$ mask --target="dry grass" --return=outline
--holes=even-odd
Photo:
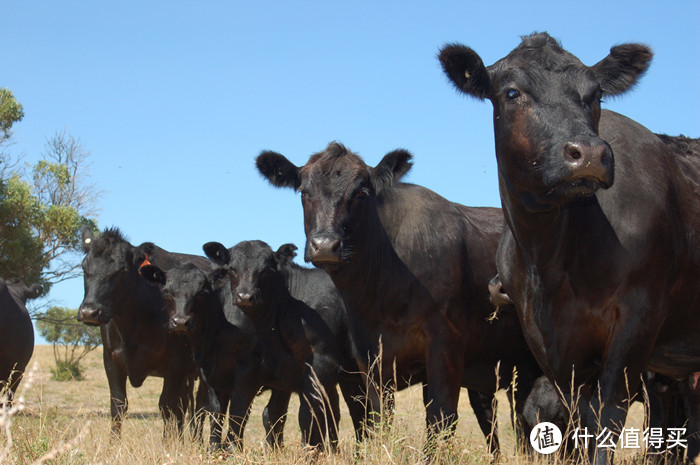
[[[54,361],[50,346],[37,346],[31,365],[37,362],[38,368],[28,389],[20,388],[27,407],[13,418],[9,464],[34,464],[48,452],[54,451],[56,457],[45,462],[59,464],[192,464],[207,463],[284,464],[306,463],[312,461],[309,451],[302,449],[296,418],[298,399],[293,397],[285,432],[285,448],[278,452],[269,451],[264,445],[264,433],[260,416],[269,395],[263,394],[255,401],[246,433],[244,452],[227,457],[208,454],[206,447],[188,439],[164,442],[162,435],[162,421],[156,407],[163,380],[150,377],[140,389],[128,389],[129,414],[125,421],[121,439],[109,440],[109,393],[100,348],[85,357],[85,381],[59,382],[51,380],[50,369]],[[379,436],[356,447],[348,412],[342,403],[340,453],[313,457],[316,464],[415,464],[423,461],[421,450],[424,440],[424,412],[420,389],[416,387],[397,393],[395,426]],[[460,420],[455,438],[435,454],[436,463],[461,464],[488,464],[492,462],[466,396],[462,394],[459,409]],[[495,462],[509,465],[556,462],[516,454],[505,393],[499,393],[498,426],[503,455]],[[626,450],[617,454],[616,463],[642,463],[640,451]],[[637,403],[631,408],[627,426],[642,427],[643,407]],[[0,449],[7,446],[6,438],[1,437]]]

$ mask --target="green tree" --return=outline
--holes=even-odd
[[[18,122],[23,118],[24,114],[22,105],[16,100],[12,92],[8,89],[4,88],[0,88],[0,144],[10,139],[12,134],[11,129],[14,123]]]
[[[5,172],[0,180],[0,276],[7,278],[19,278],[28,283],[40,282],[47,293],[51,285],[78,275],[80,246],[80,230],[85,224],[97,230],[95,219],[96,210],[95,205],[100,193],[93,185],[86,181],[85,172],[88,166],[89,152],[83,148],[79,140],[63,132],[59,132],[47,140],[40,160],[28,169],[28,173],[13,169]]]
[[[78,310],[55,306],[36,316],[36,325],[39,332],[47,341],[52,343],[53,351],[56,364],[56,368],[51,370],[55,379],[61,381],[82,379],[82,368],[79,363],[87,354],[101,344],[101,336],[98,328],[85,325],[76,321]]]

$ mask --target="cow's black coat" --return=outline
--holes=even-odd
[[[429,433],[449,427],[457,418],[457,403],[461,386],[469,387],[473,406],[485,435],[491,435],[491,398],[497,387],[495,368],[500,361],[500,387],[507,387],[515,365],[520,372],[517,396],[523,400],[539,370],[527,348],[513,309],[504,308],[497,320],[487,321],[492,312],[487,285],[496,272],[495,255],[503,220],[500,209],[467,207],[448,201],[424,187],[400,182],[401,177],[411,168],[411,155],[403,149],[391,152],[375,167],[370,167],[358,156],[337,143],[331,143],[325,150],[312,156],[305,166],[297,167],[280,154],[265,151],[257,159],[258,170],[275,186],[293,188],[301,192],[306,236],[305,259],[327,271],[340,291],[350,315],[352,337],[362,371],[370,376],[372,385],[387,385],[396,376],[403,383],[427,380],[424,395]],[[381,363],[372,364],[382,353]],[[374,401],[378,402],[378,394],[371,392]]]
[[[225,268],[229,274],[234,305],[248,316],[255,327],[258,340],[257,349],[267,384],[275,389],[298,393],[300,398],[299,420],[303,441],[309,445],[322,447],[328,443],[334,449],[338,436],[337,429],[340,415],[337,390],[338,383],[349,409],[358,437],[362,434],[365,412],[363,403],[364,389],[351,350],[344,306],[339,294],[326,274],[319,270],[302,268],[290,263],[292,255],[289,245],[282,246],[276,253],[263,241],[244,241],[229,249],[218,243],[204,244],[205,253],[214,261]]]
[[[133,387],[140,387],[148,376],[162,377],[164,381],[159,406],[164,420],[174,420],[178,431],[182,430],[186,410],[191,407],[194,383],[198,376],[198,371],[193,361],[188,340],[183,335],[171,334],[167,329],[168,317],[160,291],[143,280],[139,273],[139,267],[147,260],[167,270],[185,259],[209,267],[207,258],[168,252],[148,242],[136,248],[128,242],[118,229],[108,229],[96,238],[87,228],[83,230],[83,248],[86,254],[82,264],[84,276],[85,295],[79,309],[78,320],[91,325],[100,325],[103,347],[103,359],[109,385],[112,433],[120,434],[122,420],[127,408],[126,387],[127,376]],[[196,405],[205,405],[208,390],[201,382]],[[192,422],[196,426],[202,422]]]
[[[224,446],[230,449],[240,449],[250,407],[253,400],[265,383],[257,348],[258,340],[255,328],[247,316],[237,307],[231,304],[231,292],[228,280],[228,271],[222,268],[202,269],[186,261],[164,272],[153,264],[141,267],[141,275],[148,281],[159,285],[169,317],[169,329],[189,337],[193,356],[210,390],[210,404],[214,415],[209,443],[216,448],[222,445],[223,420],[228,408],[228,433]],[[290,393],[285,390],[273,389],[269,402],[264,411],[263,419],[269,445],[281,446]]]
[[[0,277],[0,390],[8,389],[8,397],[11,399],[21,379],[25,369],[33,353],[34,345],[34,334],[32,322],[26,307],[27,300],[39,297],[42,291],[41,285],[35,284],[29,287],[17,280],[5,280]]]
[[[503,236],[499,254],[499,274],[517,308],[528,343],[549,378],[562,386],[568,386],[574,369],[576,386],[582,387],[578,413],[583,425],[593,432],[605,428],[619,433],[626,417],[629,392],[636,392],[644,368],[678,379],[697,376],[700,366],[700,234],[700,156],[692,139],[666,140],[620,114],[600,110],[600,96],[617,96],[630,88],[647,68],[652,54],[647,47],[635,43],[614,46],[607,57],[591,67],[585,66],[545,33],[529,36],[507,56],[487,68],[473,50],[460,45],[447,45],[439,55],[445,72],[460,91],[493,103],[495,136],[501,198],[508,227]],[[699,383],[687,382],[690,417],[689,433],[698,433]],[[589,454],[603,464],[611,459],[611,451],[590,446]],[[698,439],[689,439],[691,455],[698,453]]]

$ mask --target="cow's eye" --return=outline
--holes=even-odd
[[[355,193],[355,198],[359,200],[364,200],[368,198],[369,194],[369,190],[365,188],[362,188]]]
[[[506,91],[506,98],[509,100],[514,100],[521,96],[521,92],[516,89],[512,89],[512,88]]]

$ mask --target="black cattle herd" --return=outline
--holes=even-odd
[[[518,445],[525,450],[538,421],[577,426],[595,435],[608,430],[614,440],[621,435],[630,402],[647,397],[650,427],[684,429],[683,446],[675,449],[675,460],[693,460],[700,447],[700,140],[655,134],[624,116],[601,109],[601,96],[618,96],[633,86],[649,66],[652,51],[640,44],[617,45],[597,65],[585,66],[546,33],[528,35],[508,56],[487,67],[473,49],[457,44],[445,45],[438,56],[445,73],[459,92],[493,103],[496,153],[502,209],[468,207],[448,201],[430,189],[400,181],[411,168],[412,155],[404,150],[392,151],[373,167],[335,141],[299,167],[277,152],[263,151],[256,160],[257,169],[271,184],[301,193],[306,241],[302,256],[316,268],[295,265],[296,246],[286,243],[276,250],[256,239],[229,247],[213,241],[202,246],[207,257],[168,252],[150,242],[134,247],[116,227],[97,234],[83,229],[85,296],[79,310],[79,321],[100,327],[110,398],[112,432],[118,435],[127,409],[126,380],[138,388],[149,375],[165,379],[159,405],[163,418],[183,431],[186,413],[209,412],[212,448],[240,448],[250,406],[261,389],[272,391],[262,417],[269,445],[280,446],[291,393],[301,396],[298,418],[304,444],[333,450],[338,442],[339,389],[349,409],[358,442],[393,409],[393,392],[420,382],[426,414],[427,446],[454,431],[461,388],[466,388],[473,411],[493,453],[500,449],[494,421],[494,391],[508,389]],[[42,289],[0,279],[0,375],[14,391],[33,350],[33,331],[25,303]],[[610,463],[613,448],[601,448],[593,441],[576,451],[594,463]],[[194,435],[201,435],[204,415],[193,415]]]

